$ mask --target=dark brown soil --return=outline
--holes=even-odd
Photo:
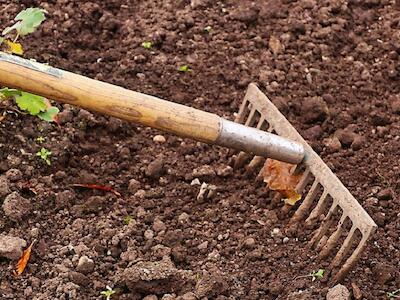
[[[395,1],[383,0],[348,1],[282,0],[237,1],[185,0],[37,1],[31,0],[0,1],[1,28],[9,25],[11,20],[23,7],[40,6],[48,11],[48,19],[39,31],[25,41],[26,56],[67,70],[212,112],[233,119],[249,82],[256,82],[311,144],[380,226],[360,262],[343,283],[352,291],[351,282],[359,286],[365,299],[388,299],[386,292],[400,289],[400,84],[400,9]],[[166,143],[155,143],[152,138],[160,132],[64,105],[61,114],[61,128],[25,115],[9,113],[0,124],[0,152],[1,204],[13,191],[29,201],[15,200],[19,209],[15,214],[0,210],[0,234],[22,238],[28,242],[37,239],[27,270],[19,279],[12,276],[15,261],[0,257],[0,299],[101,299],[100,293],[108,284],[118,292],[111,299],[140,299],[154,294],[160,299],[172,299],[163,294],[185,295],[182,299],[208,298],[225,299],[325,299],[329,282],[294,278],[326,266],[326,262],[317,262],[315,252],[306,247],[309,236],[290,237],[283,242],[288,217],[272,203],[264,185],[244,176],[242,171],[220,174],[230,161],[227,150],[205,145],[165,134]],[[200,187],[191,183],[196,177],[218,188],[213,198],[200,201],[195,198]],[[93,183],[113,186],[121,195],[72,187],[76,183]],[[35,155],[42,146],[52,151],[50,167]],[[182,65],[189,65],[193,72],[183,73],[176,70]],[[76,267],[83,255],[94,261]],[[144,49],[140,44],[145,41],[153,41],[153,49]],[[336,134],[342,146],[328,142]],[[46,138],[42,144],[36,139],[40,136]]]

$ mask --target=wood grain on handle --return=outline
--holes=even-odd
[[[216,141],[219,135],[220,127],[220,117],[216,115],[140,93],[132,91],[113,85],[82,76],[37,64],[42,70],[35,70],[22,64],[30,65],[29,61],[17,58],[18,64],[0,59],[0,84],[12,88],[16,88],[62,102],[70,104],[101,113],[155,128],[182,136],[191,138],[208,143],[212,143]],[[60,76],[55,76],[45,70],[50,69]]]

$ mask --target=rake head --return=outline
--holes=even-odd
[[[355,265],[366,245],[367,241],[375,231],[377,226],[372,219],[336,176],[267,97],[259,90],[255,84],[250,84],[235,121],[253,127],[270,132],[303,144],[306,152],[306,156],[303,162],[293,168],[292,172],[302,172],[302,177],[296,188],[299,193],[303,195],[303,201],[297,209],[289,222],[288,231],[296,232],[298,227],[316,228],[309,243],[310,248],[319,251],[318,259],[326,259],[333,256],[327,271],[333,275],[333,282],[341,281]],[[245,167],[248,174],[254,173],[258,169],[262,168],[264,158],[257,156],[252,157],[248,154],[241,152],[236,157],[234,163],[235,168]],[[281,200],[278,192],[272,200],[276,202]]]

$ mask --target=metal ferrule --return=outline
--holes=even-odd
[[[215,144],[226,147],[231,148],[264,157],[266,157],[293,164],[298,164],[303,160],[305,153],[303,146],[299,143],[290,140],[277,135],[223,119],[221,119],[221,123],[220,134]]]

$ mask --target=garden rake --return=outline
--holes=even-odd
[[[336,252],[329,269],[336,272],[332,281],[341,281],[358,260],[368,240],[376,229],[376,224],[340,181],[266,96],[254,84],[250,84],[235,121],[231,122],[216,115],[102,82],[14,56],[0,52],[0,85],[16,88],[62,102],[162,130],[171,133],[208,143],[235,149],[241,152],[235,157],[235,168],[243,167],[248,161],[247,169],[250,173],[261,168],[266,157],[294,164],[293,173],[303,174],[296,188],[297,192],[304,195],[304,199],[289,221],[289,228],[295,231],[298,225],[311,227],[315,224],[319,224],[309,244],[313,248],[318,249],[320,259],[326,259],[332,252]],[[279,200],[279,196],[274,197]]]

